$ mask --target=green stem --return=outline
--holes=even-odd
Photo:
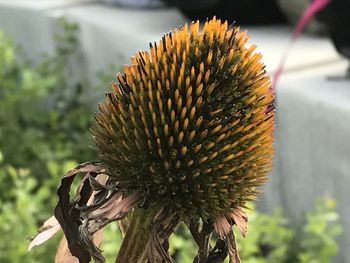
[[[132,263],[139,262],[140,259],[144,259],[147,255],[151,236],[150,235],[151,225],[153,216],[147,213],[142,209],[136,208],[132,214],[132,218],[129,225],[125,236],[119,251],[117,258],[115,262],[118,263]]]

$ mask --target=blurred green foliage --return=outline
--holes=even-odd
[[[52,55],[44,55],[40,62],[34,64],[17,55],[20,51],[11,40],[7,39],[4,34],[0,32],[0,157],[0,234],[2,242],[0,242],[0,262],[53,262],[57,242],[50,240],[47,245],[37,248],[28,254],[27,249],[28,242],[25,238],[36,233],[38,227],[44,220],[50,216],[57,201],[55,192],[60,178],[64,172],[72,167],[78,162],[95,159],[94,151],[88,147],[90,143],[88,130],[93,111],[88,96],[83,92],[89,88],[83,78],[79,79],[75,78],[76,70],[73,65],[78,43],[77,35],[78,25],[67,22],[63,17],[57,20],[56,49]]]
[[[0,247],[0,262],[5,263],[9,263],[26,262],[30,263],[45,262],[53,262],[54,257],[59,241],[58,236],[49,241],[43,246],[35,248],[29,254],[27,251],[29,241],[25,239],[36,233],[39,223],[44,221],[51,216],[56,200],[54,193],[50,190],[57,185],[57,181],[52,179],[46,180],[39,185],[39,181],[31,174],[30,170],[21,168],[17,169],[10,165],[5,165],[0,159],[0,178],[11,178],[12,185],[6,189],[5,193],[11,196],[10,200],[1,199],[0,204],[0,234],[1,238]],[[53,178],[58,178],[61,174],[61,169],[69,169],[72,165],[71,161],[62,166],[55,163],[50,164],[51,167],[50,172],[47,176]]]
[[[3,154],[3,162],[17,167],[29,168],[35,177],[43,179],[49,174],[47,163],[53,161],[60,163],[68,159],[75,159],[79,161],[93,159],[93,151],[88,147],[89,141],[88,129],[93,109],[89,105],[87,98],[83,91],[87,89],[83,80],[75,80],[72,75],[75,71],[72,61],[78,42],[76,35],[77,25],[68,23],[63,18],[58,21],[61,30],[55,36],[57,45],[54,54],[44,56],[41,62],[34,65],[28,62],[21,62],[15,55],[18,51],[10,41],[4,38],[4,34],[0,33],[0,103],[1,107],[0,116],[0,144]],[[0,190],[9,186],[2,184]],[[12,183],[8,177],[7,184]]]
[[[239,250],[241,251],[241,257],[243,262],[248,263],[264,263],[270,262],[293,263],[327,263],[331,262],[331,258],[337,253],[338,247],[336,243],[336,239],[341,233],[338,215],[335,211],[335,204],[334,200],[328,197],[323,197],[316,200],[315,206],[312,210],[305,212],[305,220],[300,227],[292,227],[283,213],[282,209],[277,209],[270,215],[257,212],[253,209],[249,214],[249,234],[244,239],[237,233]],[[301,228],[301,231],[296,230]]]
[[[300,239],[298,256],[297,260],[302,263],[326,263],[330,262],[330,258],[337,252],[338,248],[335,238],[336,237],[341,234],[342,230],[341,225],[337,223],[339,219],[338,214],[334,211],[335,205],[335,201],[329,198],[317,200],[316,205],[314,210],[306,213],[306,221],[302,228],[302,239]]]
[[[61,175],[77,163],[96,158],[93,150],[88,147],[90,143],[88,129],[93,110],[89,96],[83,91],[90,90],[83,78],[78,80],[74,77],[75,71],[73,63],[78,42],[76,35],[78,29],[77,25],[68,23],[63,19],[59,19],[60,30],[56,36],[57,46],[54,55],[44,55],[42,61],[36,64],[19,61],[16,55],[18,51],[11,42],[0,33],[0,183],[0,263],[35,262],[52,262],[60,235],[27,253],[28,242],[25,238],[34,234],[42,222],[50,216],[57,201],[55,192]],[[284,262],[289,263],[327,263],[337,251],[336,237],[342,232],[332,199],[323,198],[318,200],[314,209],[306,213],[305,222],[299,231],[294,230],[289,224],[281,209],[277,209],[270,215],[257,212],[253,208],[249,215],[249,235],[244,239],[237,233],[238,244],[242,261],[246,263]],[[171,236],[170,251],[176,261],[183,263],[191,262],[197,252],[196,247],[186,227],[180,226],[176,234]],[[104,232],[103,250],[108,262],[113,262],[121,240],[117,225],[112,223]],[[103,78],[113,76],[104,74]]]
[[[290,247],[291,242],[294,235],[294,232],[288,224],[288,220],[283,215],[282,209],[275,209],[271,215],[255,212],[253,205],[249,217],[249,228],[247,237],[243,239],[236,230],[237,241],[239,249],[241,252],[240,256],[244,262],[251,263],[280,262],[287,262],[287,253]]]

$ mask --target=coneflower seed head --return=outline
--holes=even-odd
[[[246,47],[247,36],[237,28],[228,29],[228,25],[215,18],[205,23],[202,31],[198,22],[187,25],[164,36],[159,43],[150,46],[150,50],[138,52],[132,57],[131,65],[125,65],[122,73],[117,74],[118,83],[113,83],[113,92],[107,94],[106,99],[101,105],[92,129],[93,136],[100,154],[100,158],[118,185],[126,194],[138,192],[143,194],[146,207],[166,208],[187,218],[210,220],[220,215],[229,213],[238,207],[243,207],[246,202],[255,198],[258,192],[257,187],[266,182],[266,174],[271,168],[273,148],[274,111],[273,106],[274,96],[264,69],[264,65],[260,62],[261,55],[254,52],[255,46]]]

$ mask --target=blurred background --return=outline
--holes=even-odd
[[[0,0],[0,253],[0,263],[33,262],[53,262],[59,236],[28,253],[28,238],[36,233],[36,229],[52,214],[57,198],[55,193],[62,174],[79,162],[97,159],[89,135],[89,126],[98,102],[102,100],[116,74],[135,52],[148,48],[149,42],[156,41],[165,33],[192,20],[204,20],[215,15],[247,30],[251,38],[249,43],[256,43],[270,75],[275,72],[288,47],[292,47],[281,78],[276,87],[277,114],[276,125],[276,152],[274,168],[259,200],[253,204],[258,210],[250,213],[249,233],[247,238],[238,240],[242,261],[251,263],[280,262],[303,263],[350,262],[350,208],[349,203],[350,167],[350,82],[348,69],[350,54],[350,0],[334,0],[311,20],[293,47],[290,43],[293,27],[311,1],[305,0],[110,0],[99,1],[79,0]],[[181,226],[177,234],[172,237],[170,251],[177,262],[191,262],[196,252],[195,246],[188,233]],[[112,262],[121,239],[114,224],[105,232],[102,246],[108,262]]]

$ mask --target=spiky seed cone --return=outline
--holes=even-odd
[[[238,28],[228,29],[228,24],[214,18],[204,24],[204,28],[200,31],[198,22],[176,30],[164,36],[158,44],[151,45],[150,50],[138,52],[132,58],[131,65],[124,65],[124,73],[117,75],[118,83],[113,83],[113,93],[107,94],[105,102],[101,104],[92,133],[99,151],[101,160],[118,182],[118,186],[126,193],[139,192],[144,195],[146,207],[166,208],[191,219],[212,219],[221,214],[225,214],[255,198],[257,193],[257,187],[264,183],[272,162],[274,118],[273,102],[274,98],[269,79],[265,73],[264,66],[260,61],[261,55],[254,53],[255,46],[246,47],[247,37],[245,32],[240,32]]]

